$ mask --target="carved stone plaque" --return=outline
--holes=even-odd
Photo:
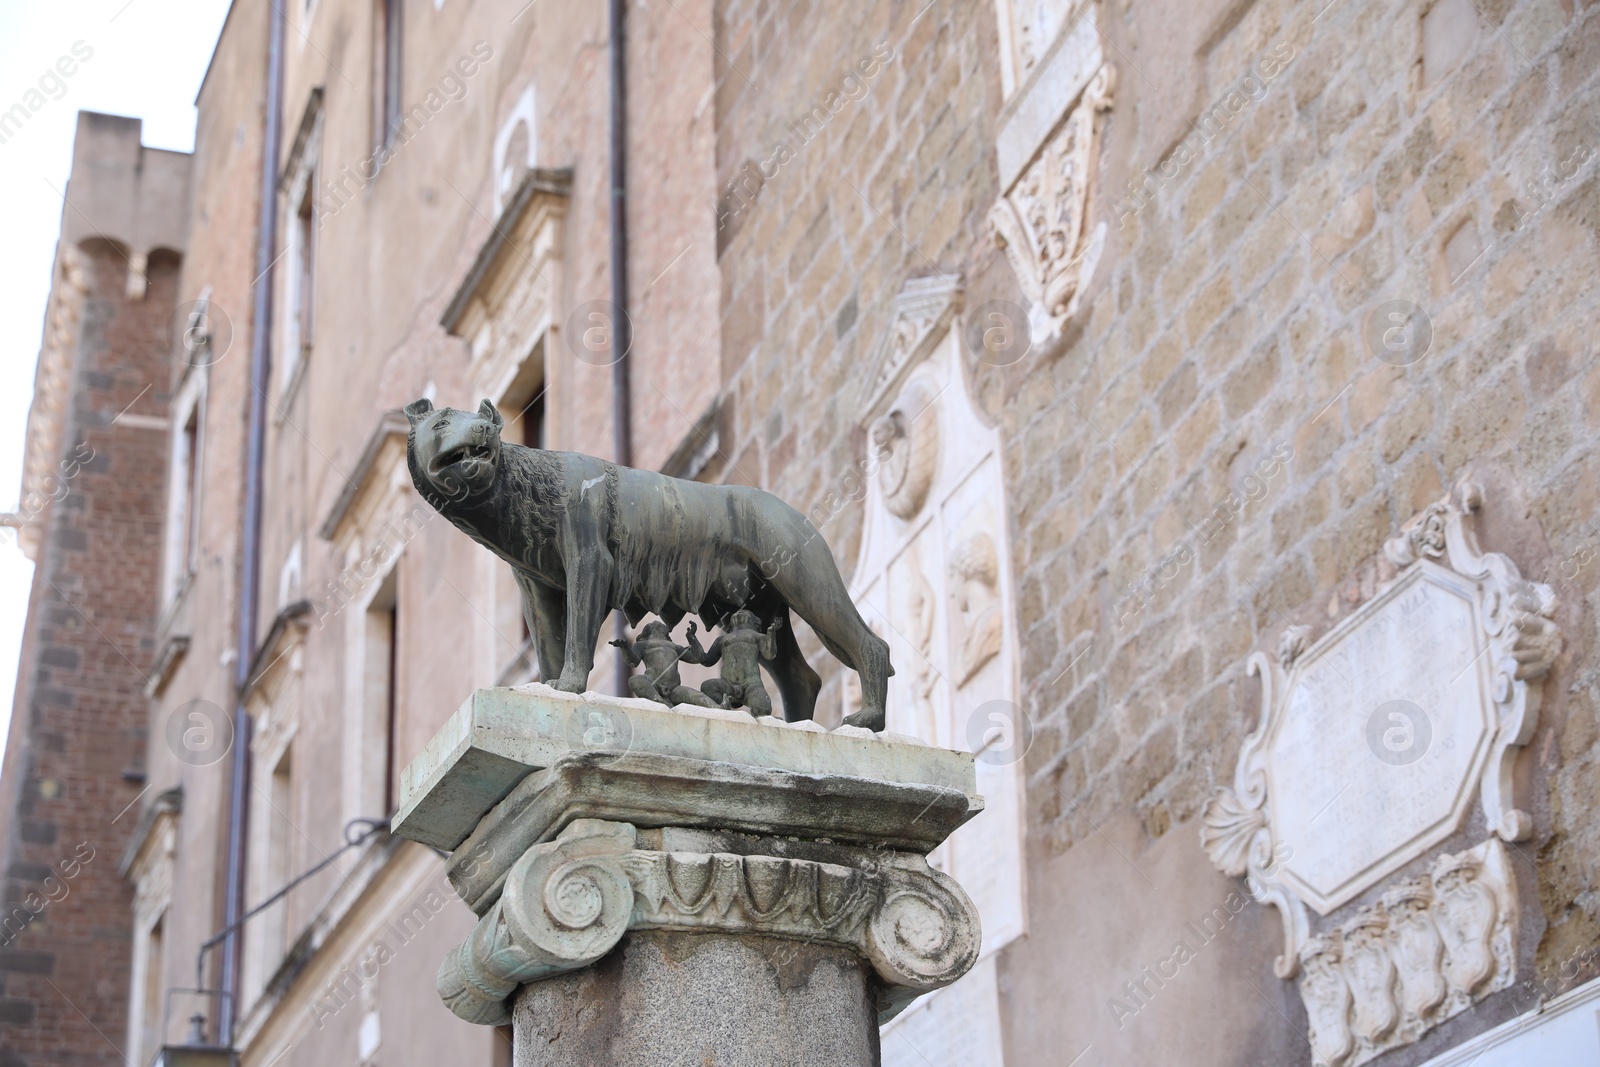
[[[1318,913],[1326,915],[1453,833],[1470,804],[1495,726],[1486,636],[1476,620],[1473,582],[1424,560],[1326,637],[1290,669],[1283,713],[1272,722],[1266,765],[1271,822],[1291,856],[1282,863],[1282,879]]]
[[[1517,750],[1530,740],[1537,722],[1540,682],[1562,647],[1551,588],[1523,579],[1509,556],[1479,550],[1473,522],[1484,492],[1468,482],[1406,523],[1384,550],[1398,574],[1363,606],[1315,642],[1308,627],[1289,627],[1275,657],[1257,650],[1247,667],[1263,683],[1261,723],[1242,745],[1232,787],[1218,788],[1205,809],[1201,845],[1224,873],[1244,876],[1254,898],[1280,910],[1286,945],[1274,968],[1282,979],[1299,976],[1316,1067],[1354,1067],[1425,1032],[1513,981],[1516,949],[1515,890],[1500,841],[1521,841],[1532,832],[1532,818],[1513,803],[1512,772]],[[1490,838],[1461,853],[1431,855],[1462,828],[1479,802]],[[1326,916],[1366,895],[1365,905],[1316,927],[1309,913]],[[1429,873],[1417,875],[1417,862],[1432,855]]]

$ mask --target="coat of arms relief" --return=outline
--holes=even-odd
[[[1095,24],[1097,4],[1056,0],[1001,0],[1002,80],[1007,94],[997,146],[1002,194],[989,213],[994,240],[1004,250],[1030,306],[1030,326],[1036,340],[1055,336],[1078,308],[1079,299],[1098,262],[1107,231],[1104,223],[1088,226],[1092,187],[1098,167],[1101,117],[1111,107],[1115,85],[1115,69],[1104,61]]]
[[[1362,606],[1318,639],[1304,626],[1287,629],[1274,656],[1258,650],[1247,665],[1262,684],[1261,722],[1243,744],[1232,785],[1217,788],[1203,815],[1202,844],[1219,870],[1245,878],[1253,897],[1280,911],[1286,944],[1274,970],[1281,978],[1296,978],[1309,1017],[1313,1062],[1321,1067],[1354,1067],[1420,1036],[1515,980],[1518,902],[1508,845],[1531,837],[1532,817],[1513,799],[1513,762],[1537,726],[1541,681],[1562,648],[1551,587],[1524,579],[1509,556],[1480,550],[1474,521],[1486,498],[1478,485],[1466,483],[1407,522],[1384,549],[1395,578]],[[1438,849],[1480,819],[1488,835],[1480,844],[1449,854]]]

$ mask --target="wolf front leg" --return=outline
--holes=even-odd
[[[559,677],[563,670],[565,657],[566,609],[565,599],[561,591],[542,585],[530,576],[513,570],[522,596],[524,616],[533,640],[541,681],[549,682]]]
[[[565,654],[563,668],[558,679],[550,684],[562,691],[581,693],[586,691],[600,631],[607,613],[607,602],[614,564],[609,554],[603,550],[587,549],[568,560],[567,569]]]

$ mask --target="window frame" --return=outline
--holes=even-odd
[[[169,452],[167,490],[167,513],[163,531],[161,605],[164,610],[179,599],[198,567],[200,505],[204,480],[206,402],[209,373],[206,367],[196,367],[186,375],[170,407]]]

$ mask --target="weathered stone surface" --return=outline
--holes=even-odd
[[[731,1028],[741,1031],[732,1053],[754,1063],[877,1062],[877,1029],[919,996],[955,982],[976,963],[982,941],[980,913],[958,883],[929,865],[927,854],[981,809],[972,756],[846,726],[831,734],[813,727],[770,726],[722,709],[664,709],[653,701],[571,697],[541,687],[477,692],[409,771],[399,835],[451,842],[450,879],[480,920],[469,937],[446,955],[438,971],[437,992],[457,1017],[482,1026],[506,1023],[519,989],[594,968],[605,957],[630,959],[640,931],[674,932],[687,954],[729,952],[734,973],[778,943],[813,960],[801,969],[832,976],[813,993],[871,1007],[868,1017],[847,1005],[834,1043],[809,1049],[765,1028],[745,1035],[736,1000],[720,995],[724,974],[702,981],[677,968],[671,990],[643,974],[619,977],[623,1001],[640,1003],[553,1045],[519,1023],[518,1061],[651,1063],[664,1046],[624,1034],[663,1011],[696,1022],[681,1032],[697,1040]],[[801,1019],[808,995],[784,996],[774,1008],[779,1019]],[[595,1061],[593,1043],[625,1039],[626,1052]],[[814,1021],[832,1029],[841,1010],[832,1002]],[[498,803],[495,789],[518,773],[524,775]],[[562,998],[573,978],[540,997]]]
[[[469,938],[444,958],[438,973],[438,993],[454,1014],[474,1024],[501,1024],[509,1018],[510,999],[519,986],[590,966],[614,948],[628,930],[652,929],[785,939],[845,947],[870,964],[875,974],[872,997],[880,1022],[887,1021],[923,992],[949,985],[969,969],[978,956],[981,923],[972,903],[955,883],[917,855],[822,846],[810,857],[770,855],[759,838],[743,853],[671,851],[637,848],[639,831],[626,823],[580,818],[554,841],[534,845],[518,855],[505,877],[503,889],[479,904],[482,917]]]
[[[978,802],[972,755],[932,747],[909,738],[848,728],[829,733],[811,723],[787,724],[768,718],[759,721],[744,712],[683,706],[670,710],[648,700],[567,694],[536,683],[516,689],[477,690],[402,774],[399,810],[393,822],[396,834],[449,850],[457,848],[487,814],[531,772],[551,767],[563,757],[587,753],[672,757],[704,763],[738,764],[742,769],[733,776],[748,786],[766,770],[780,773],[766,779],[774,786],[786,776],[835,776],[834,795],[874,796],[880,801],[897,790],[935,809],[916,821],[917,807],[902,821],[910,831],[874,832],[870,820],[851,832],[825,818],[806,831],[807,809],[794,809],[789,832],[913,846],[934,830],[920,826],[950,810],[952,793],[965,796],[974,811]],[[734,773],[725,768],[699,768],[713,780]],[[741,828],[760,829],[746,820]],[[776,811],[764,818],[782,820]]]
[[[721,762],[646,755],[576,754],[560,758],[553,767],[529,776],[486,816],[457,849],[450,866],[451,877],[464,900],[481,910],[516,857],[532,845],[554,838],[576,819],[601,816],[641,827],[695,827],[900,849],[925,855],[980,810],[965,792],[942,788],[891,784],[860,777],[804,775]]]
[[[518,994],[513,1015],[515,1067],[664,1067],[713,1063],[720,1067],[872,1067],[878,1063],[878,1034],[870,971],[847,950],[770,938],[641,931],[627,935],[622,944],[596,966],[527,986]]]

